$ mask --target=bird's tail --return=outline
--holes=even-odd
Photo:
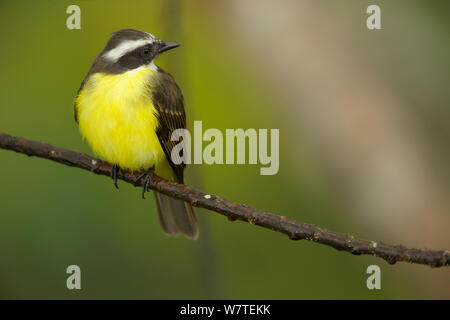
[[[154,191],[158,211],[160,224],[164,232],[169,235],[174,235],[181,234],[190,239],[196,239],[198,236],[198,226],[195,214],[191,205],[181,200],[172,198],[161,193]]]

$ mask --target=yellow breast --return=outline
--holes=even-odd
[[[165,158],[164,154],[156,134],[158,122],[156,117],[157,111],[152,103],[151,94],[148,89],[147,84],[156,71],[147,68],[136,70],[121,74],[114,75],[98,73],[91,75],[84,87],[77,97],[76,104],[80,132],[87,141],[95,153],[112,164],[117,164],[122,168],[135,171],[155,166]]]

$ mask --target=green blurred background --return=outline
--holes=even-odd
[[[270,212],[364,238],[416,247],[449,248],[449,167],[450,82],[449,1],[229,1],[0,1],[1,47],[0,56],[0,131],[88,153],[90,149],[81,139],[73,118],[73,99],[94,57],[104,46],[110,33],[121,28],[134,28],[153,33],[162,39],[181,43],[181,47],[159,58],[157,64],[173,74],[185,94],[189,128],[195,120],[202,120],[205,128],[280,128],[280,172],[274,176],[259,176],[259,165],[191,165],[187,171],[187,183],[202,190]],[[241,222],[230,222],[219,214],[197,209],[201,230],[199,241],[165,237],[160,230],[152,194],[142,201],[139,190],[123,182],[116,191],[110,179],[44,160],[0,150],[0,298],[7,299],[168,299],[253,298],[257,299],[348,298],[374,299],[425,298],[450,298],[450,270],[403,264],[391,265],[369,256],[354,256],[306,241],[289,241],[285,236]],[[368,31],[365,24],[367,5],[380,4],[383,30]],[[66,267],[74,263],[82,267],[82,291],[66,289]],[[369,291],[366,286],[366,268],[373,263],[382,267],[382,290]],[[81,7],[81,30],[66,29],[66,8],[73,3]]]

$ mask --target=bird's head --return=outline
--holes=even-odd
[[[153,61],[157,56],[163,52],[179,46],[179,44],[171,42],[166,42],[158,39],[152,34],[132,29],[123,29],[113,33],[110,38],[105,47],[97,58],[97,68],[102,70],[96,70],[112,73],[120,73],[146,66],[148,67],[155,68]]]

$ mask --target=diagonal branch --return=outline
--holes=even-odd
[[[190,203],[194,206],[208,209],[219,213],[225,216],[230,220],[239,220],[268,229],[285,234],[292,240],[299,240],[303,239],[315,242],[357,255],[372,255],[383,259],[392,265],[398,261],[427,265],[434,267],[450,266],[450,250],[432,250],[408,248],[401,245],[388,245],[368,240],[356,238],[350,235],[333,232],[316,226],[291,220],[283,216],[279,216],[254,209],[246,205],[229,201],[217,196],[205,193],[188,186],[165,180],[155,175],[150,184],[150,188],[172,197],[180,199]],[[110,176],[112,168],[108,163],[85,154],[57,147],[47,144],[5,134],[0,134],[0,148],[11,150],[33,156],[44,158],[70,166],[77,167],[101,175]],[[137,175],[129,172],[118,172],[118,178],[136,186],[142,186],[142,182],[136,182]]]

